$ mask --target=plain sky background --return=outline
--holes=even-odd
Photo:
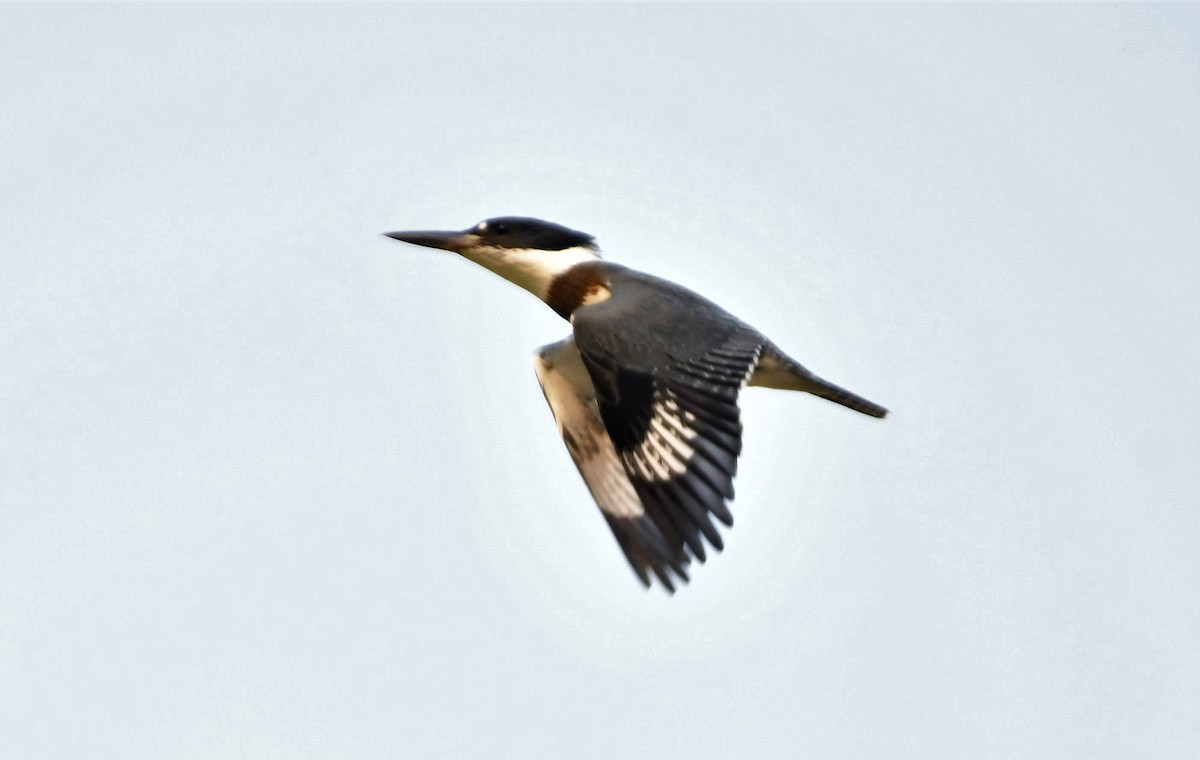
[[[1200,6],[849,6],[338,5],[330,6],[2,6],[0,25],[0,758],[443,757],[1197,758],[1200,754],[1200,41]],[[595,234],[610,259],[686,283],[750,322],[812,369],[894,410],[882,423],[807,396],[755,389],[744,395],[745,448],[728,545],[675,598],[637,584],[567,457],[532,373],[532,350],[565,335],[568,326],[535,299],[467,262],[379,237],[386,229],[461,228],[500,213],[541,216]]]

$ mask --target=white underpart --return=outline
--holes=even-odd
[[[596,250],[581,246],[555,251],[531,249],[510,249],[485,246],[463,248],[461,255],[531,292],[545,301],[550,284],[555,277],[577,264],[600,258]]]
[[[629,479],[600,417],[593,385],[573,340],[569,339],[540,348],[535,360],[535,369],[548,403],[571,456],[601,510],[610,517],[636,519],[644,515],[644,508]]]

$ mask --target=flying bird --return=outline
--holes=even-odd
[[[395,240],[456,253],[533,293],[572,325],[572,335],[535,352],[535,372],[568,451],[636,575],[647,588],[655,577],[669,593],[688,578],[687,568],[693,558],[706,561],[705,541],[719,551],[724,543],[713,521],[732,526],[733,481],[742,444],[738,393],[746,385],[808,392],[878,419],[886,416],[888,410],[815,375],[783,352],[759,332],[697,293],[669,281],[603,260],[593,236],[533,217],[489,218],[464,231],[408,231],[384,233]]]

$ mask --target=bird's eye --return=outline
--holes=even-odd
[[[509,230],[508,225],[501,223],[496,223],[491,225],[491,231],[498,234],[506,234]]]

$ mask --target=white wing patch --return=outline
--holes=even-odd
[[[622,464],[600,417],[593,385],[572,337],[544,347],[536,354],[535,371],[565,444],[580,473],[601,510],[612,518],[638,518],[644,515],[645,510]]]
[[[680,409],[672,393],[668,391],[655,400],[650,423],[645,438],[635,449],[622,455],[627,466],[638,474],[640,478],[648,482],[664,482],[683,476],[695,452],[691,442],[698,436],[688,423],[696,417],[692,414]]]

